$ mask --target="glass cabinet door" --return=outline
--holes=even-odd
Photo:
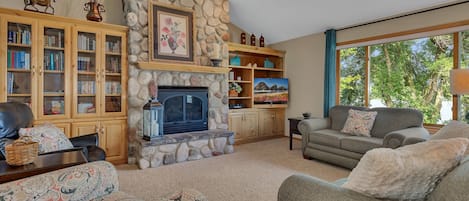
[[[122,88],[123,78],[125,74],[122,69],[125,61],[123,57],[122,51],[124,51],[122,40],[123,36],[118,34],[112,35],[105,34],[105,52],[104,67],[102,70],[104,77],[103,89],[104,91],[104,100],[103,107],[105,115],[113,114],[117,114],[121,115],[124,111],[125,102],[123,102],[124,96]]]
[[[53,27],[49,25],[41,25],[40,28],[42,40],[43,43],[39,52],[40,58],[42,62],[39,66],[39,73],[40,85],[39,114],[42,117],[56,117],[60,116],[62,117],[69,114],[66,104],[68,98],[66,96],[70,80],[67,80],[69,68],[68,66],[68,46],[66,50],[66,45],[65,41],[69,41],[66,37],[68,33],[68,27]]]
[[[24,103],[30,106],[34,112],[35,109],[35,95],[36,91],[34,83],[36,83],[36,73],[35,64],[33,60],[35,52],[33,48],[35,30],[33,21],[17,19],[11,19],[7,18],[2,21],[2,27],[8,27],[5,29],[6,43],[6,69],[6,81],[5,85],[6,91],[6,101],[15,101]]]
[[[96,32],[89,32],[77,30],[77,34],[76,41],[74,41],[76,44],[75,72],[74,87],[76,96],[74,102],[77,104],[74,104],[75,110],[74,109],[76,115],[90,115],[97,114],[97,103],[99,102],[97,94],[98,89],[99,75],[99,70],[97,52],[97,38],[100,38]]]

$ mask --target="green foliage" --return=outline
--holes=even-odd
[[[341,68],[340,75],[341,73],[340,86],[340,104],[345,105],[364,106],[365,78],[365,47],[359,47],[357,48],[350,48],[341,50],[340,54]]]
[[[242,87],[237,83],[233,82],[231,82],[229,86],[230,91],[231,90],[235,90],[238,94],[239,93],[242,91]]]
[[[388,107],[406,107],[418,109],[424,113],[424,122],[429,123],[438,123],[440,120],[440,111],[442,106],[442,102],[446,100],[451,100],[452,97],[449,91],[449,70],[453,68],[452,41],[452,34],[432,37],[370,46],[370,100],[379,100]],[[359,48],[352,48],[341,50],[341,70],[340,91],[341,104],[354,105],[363,105],[365,85],[365,57],[364,53],[365,47]],[[465,61],[464,62],[469,64],[469,50]]]

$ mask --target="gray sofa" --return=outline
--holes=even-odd
[[[310,176],[302,175],[292,175],[285,180],[280,186],[278,194],[278,201],[381,201],[380,199],[376,199],[360,193],[340,187],[346,181],[343,179],[330,183]],[[458,166],[450,172],[439,182],[435,188],[427,197],[426,201],[465,201],[469,200],[469,193],[467,193],[467,188],[469,185],[469,157],[465,157],[459,166]]]
[[[383,147],[390,148],[396,148],[407,144],[411,144],[427,140],[431,136],[423,126],[423,116],[421,112],[415,109],[393,108],[369,108],[349,106],[334,106],[329,113],[330,118],[309,119],[303,120],[298,124],[298,128],[302,135],[302,150],[304,158],[309,159],[313,158],[341,166],[351,169],[355,167],[363,155],[370,149]],[[366,111],[378,111],[371,133],[371,137],[355,136],[339,132],[343,128],[348,115],[348,111],[352,109]]]

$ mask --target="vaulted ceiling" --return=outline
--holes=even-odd
[[[410,12],[452,3],[457,2],[457,0],[230,0],[230,10],[231,20],[233,24],[250,33],[254,33],[257,35],[263,34],[266,40],[269,44],[283,41],[315,33],[319,33],[331,28],[337,29],[368,22]]]

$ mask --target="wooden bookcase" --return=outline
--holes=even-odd
[[[239,64],[234,65],[230,62],[230,73],[235,75],[228,80],[228,84],[235,83],[239,84],[243,89],[238,96],[233,97],[229,96],[230,113],[229,114],[229,129],[236,133],[236,139],[237,143],[255,141],[284,135],[285,113],[286,104],[255,104],[254,87],[254,78],[284,78],[284,60],[285,52],[269,48],[251,46],[232,43],[228,43],[230,60],[234,57],[239,57]],[[274,64],[272,68],[264,67],[264,61],[267,59]],[[241,105],[241,108],[235,109],[235,105]]]
[[[127,162],[127,42],[127,27],[67,18],[37,13],[0,8],[0,101],[18,101],[29,105],[33,111],[35,120],[34,124],[51,123],[62,129],[67,136],[72,137],[98,132],[100,139],[100,146],[106,151],[109,161],[116,163],[123,163]]]

